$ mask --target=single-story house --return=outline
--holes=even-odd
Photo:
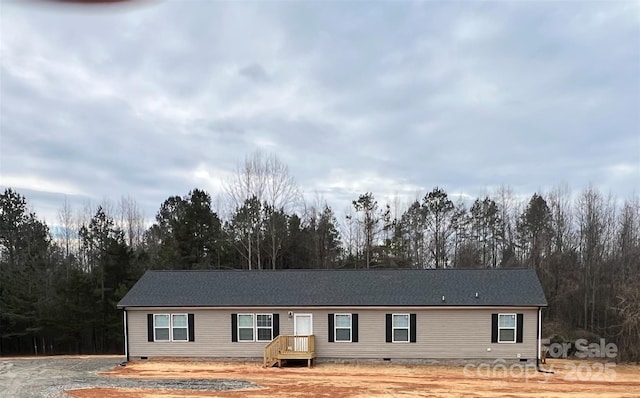
[[[132,360],[158,357],[215,358],[263,358],[268,367],[286,358],[324,359],[417,360],[479,360],[498,359],[535,362],[540,358],[541,310],[547,303],[537,275],[533,269],[378,269],[370,270],[156,271],[147,271],[118,304],[124,315],[126,358]]]

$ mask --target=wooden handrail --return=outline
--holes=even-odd
[[[274,361],[278,359],[278,354],[282,351],[283,343],[286,337],[287,336],[279,335],[270,342],[264,349],[264,358],[263,365],[268,366],[272,365]]]

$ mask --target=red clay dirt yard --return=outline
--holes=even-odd
[[[74,398],[129,398],[226,397],[328,397],[334,398],[353,397],[494,397],[498,396],[519,397],[578,397],[583,398],[640,397],[640,366],[611,364],[607,366],[594,362],[563,360],[549,360],[545,368],[554,370],[555,374],[540,373],[531,368],[521,373],[518,368],[499,369],[453,366],[381,364],[321,364],[311,367],[262,368],[259,363],[241,362],[213,362],[165,361],[131,362],[125,367],[117,367],[100,375],[108,377],[162,379],[241,379],[255,383],[259,388],[231,391],[202,391],[96,388],[66,391]]]

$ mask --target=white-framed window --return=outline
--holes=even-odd
[[[237,314],[238,326],[238,341],[254,341],[254,314]]]
[[[154,341],[188,341],[189,337],[188,328],[188,314],[153,314],[154,328]]]
[[[172,341],[188,341],[188,321],[187,314],[172,314]]]
[[[498,314],[498,343],[515,343],[516,341],[517,318],[515,313],[511,314]]]
[[[410,314],[392,314],[392,342],[409,342],[410,332]]]
[[[273,314],[238,314],[238,341],[269,341],[273,340]]]
[[[256,314],[256,333],[257,341],[271,341],[273,338],[273,314]]]
[[[269,341],[273,340],[273,314],[245,314],[237,314],[238,330],[238,342]]]
[[[352,314],[335,314],[334,317],[335,338],[334,339],[335,342],[352,342]]]

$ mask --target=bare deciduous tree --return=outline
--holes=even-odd
[[[630,281],[631,283],[621,289],[616,307],[617,312],[621,321],[619,334],[621,342],[619,350],[623,360],[637,360],[640,356],[640,276],[636,275],[636,277]]]
[[[287,165],[282,162],[274,153],[266,155],[258,150],[245,158],[244,162],[239,165],[234,175],[224,185],[233,207],[237,210],[241,208],[247,200],[255,198],[260,205],[273,211],[287,213],[300,203],[301,195],[298,186]],[[260,268],[262,263],[260,256],[261,234],[263,230],[262,225],[257,225],[252,228],[253,234],[242,237],[246,242],[247,256],[249,269],[253,269],[253,252],[255,251],[257,259],[257,267]],[[278,256],[281,246],[281,232],[278,228],[277,217],[270,217],[266,220],[269,224],[269,234],[271,267],[275,269]]]
[[[556,252],[561,252],[569,250],[575,247],[575,234],[573,228],[573,215],[571,205],[571,197],[568,185],[564,184],[556,187],[549,193],[549,205],[552,215],[552,225],[553,229],[552,234],[553,238],[552,245],[552,250]]]
[[[515,219],[520,212],[518,201],[512,188],[506,185],[501,185],[492,195],[494,200],[499,207],[500,215],[504,225],[504,235],[503,239],[500,243],[501,261],[502,266],[512,266],[517,261],[514,257],[515,246],[514,241]]]
[[[71,256],[72,244],[76,240],[77,231],[74,231],[75,226],[72,208],[66,196],[65,197],[62,207],[58,212],[58,221],[60,224],[62,239],[61,246],[65,253],[65,274],[66,280],[68,283],[71,265]]]
[[[143,235],[145,230],[144,217],[135,199],[130,196],[122,196],[118,204],[118,222],[117,224],[123,231],[129,247],[136,248],[141,244]]]
[[[579,231],[579,240],[583,281],[582,287],[583,295],[583,328],[590,330],[595,330],[595,317],[598,289],[598,281],[602,275],[603,265],[607,258],[608,250],[610,245],[608,229],[612,227],[615,210],[610,198],[604,198],[597,189],[590,187],[582,192],[577,202],[577,211]]]

